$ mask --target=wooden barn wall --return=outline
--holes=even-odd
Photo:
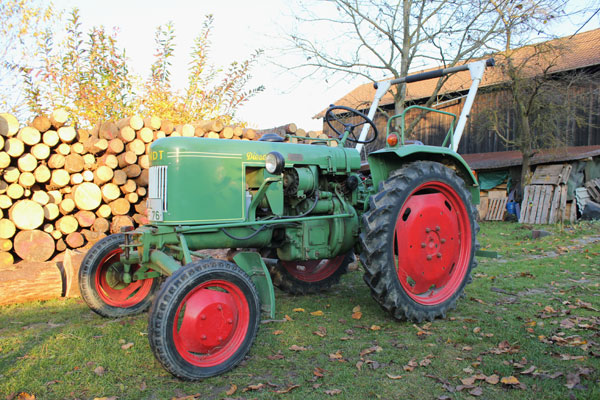
[[[495,90],[486,92],[480,91],[474,104],[461,141],[458,152],[462,154],[508,151],[517,149],[507,145],[493,132],[486,127],[483,111],[491,108],[502,109],[502,104],[508,93],[504,91]],[[560,139],[568,146],[600,145],[600,91],[595,88],[581,88],[574,97],[579,106],[578,118],[565,118],[564,123],[564,129]],[[446,115],[438,113],[428,113],[417,125],[409,138],[418,140],[428,145],[441,145],[448,131],[452,118]],[[376,141],[366,146],[367,153],[385,147],[386,128],[387,118],[381,113],[376,113],[375,122],[380,135]],[[447,102],[445,106],[438,108],[439,110],[452,113],[459,116],[464,103],[464,98]],[[514,113],[511,109],[504,112],[505,123],[510,126],[509,139],[514,139],[516,127]],[[405,121],[407,125],[422,111],[418,110],[410,110]],[[329,135],[333,133],[325,122],[322,130]],[[358,123],[361,118],[353,117],[351,122]],[[355,129],[357,138],[362,127]],[[366,114],[368,110],[362,110]]]

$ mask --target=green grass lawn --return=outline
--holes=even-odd
[[[255,343],[245,361],[227,374],[195,383],[179,381],[166,372],[154,359],[147,340],[147,314],[116,320],[104,319],[91,312],[80,299],[59,300],[0,307],[0,399],[34,398],[41,399],[92,399],[96,398],[143,399],[299,398],[306,399],[340,398],[359,399],[466,399],[478,397],[488,399],[600,399],[600,223],[582,223],[572,226],[543,227],[552,235],[535,240],[531,239],[531,230],[514,223],[483,223],[479,239],[483,249],[499,251],[500,259],[481,259],[463,299],[446,319],[420,324],[393,320],[372,300],[359,270],[348,273],[340,284],[328,293],[299,297],[276,291],[277,307],[276,321],[262,324]]]

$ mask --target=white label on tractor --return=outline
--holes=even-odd
[[[164,220],[163,219],[162,199],[158,198],[147,198],[147,205],[148,217],[150,221],[156,221],[160,222]]]

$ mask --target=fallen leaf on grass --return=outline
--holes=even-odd
[[[314,316],[323,316],[324,314],[324,312],[320,310],[316,311],[309,313]]]
[[[304,351],[309,350],[306,347],[302,346],[293,345],[289,347],[289,350],[294,351]]]
[[[352,314],[352,318],[356,320],[357,320],[361,319],[362,315],[362,312],[355,312]]]
[[[319,326],[316,331],[315,331],[312,333],[320,337],[324,337],[328,334],[327,333],[326,327],[320,326]]]
[[[99,376],[100,376],[104,375],[105,371],[104,367],[100,366],[99,366],[94,369],[94,373]]]
[[[360,352],[360,357],[364,357],[366,355],[376,352],[380,352],[383,350],[381,346],[372,346],[371,348],[365,349]]]
[[[481,387],[477,387],[467,392],[473,396],[481,396],[483,393],[483,391]]]
[[[461,383],[466,386],[469,386],[474,384],[476,380],[474,376],[469,377],[460,379]]]
[[[262,383],[258,383],[260,384],[250,385],[248,386],[242,390],[242,392],[253,391],[262,389],[265,385]]]
[[[361,307],[358,305],[356,306],[352,309],[353,314],[354,313],[356,313],[361,311]]]
[[[332,360],[341,360],[343,359],[343,355],[341,354],[340,350],[339,350],[334,353],[330,353],[329,355],[329,359]]]
[[[313,370],[313,375],[317,377],[323,377],[324,375],[325,370],[324,369],[319,367],[315,367],[314,372]]]
[[[276,360],[283,359],[284,357],[280,350],[275,354],[273,355],[269,355],[266,357],[270,360]]]
[[[424,367],[429,366],[427,365],[431,364],[431,359],[435,357],[431,354],[427,356],[424,359],[419,362],[419,366]]]
[[[295,308],[291,311],[296,312],[304,312],[306,311],[302,308]]]
[[[501,381],[501,383],[508,385],[519,385],[520,383],[518,379],[516,377],[512,376],[507,376],[509,377],[502,377],[500,381]]]
[[[498,384],[500,380],[499,376],[495,374],[488,376],[485,378],[485,382],[489,384],[494,385]]]
[[[329,390],[325,390],[325,394],[332,396],[337,395],[342,393],[342,390],[338,389],[333,389]]]
[[[286,314],[285,317],[284,315],[285,320],[289,321],[293,321],[293,320],[290,316]]]
[[[414,357],[413,359],[409,360],[409,362],[403,368],[405,371],[410,372],[414,370],[418,365],[415,361]]]
[[[273,335],[279,335],[284,333],[284,331],[280,330],[275,330],[273,333]]]
[[[400,375],[394,375],[387,373],[386,375],[389,379],[396,380],[400,379],[404,376]]]
[[[571,355],[567,354],[559,354],[560,358],[562,361],[575,360],[584,360],[586,357],[582,355],[578,356]]]
[[[18,400],[34,400],[36,399],[35,395],[24,392],[22,392],[18,394],[16,398]]]
[[[521,372],[520,374],[525,375],[532,374],[537,368],[537,367],[532,365],[526,370]]]
[[[376,331],[381,329],[381,327],[377,325],[373,325],[369,328],[373,331]]]
[[[124,344],[120,347],[124,350],[127,350],[131,348],[132,346],[133,348],[134,343],[130,342],[125,344]]]
[[[231,384],[231,387],[224,393],[229,396],[233,395],[237,390],[237,385],[233,384]]]
[[[284,389],[274,391],[274,393],[279,394],[283,394],[288,393],[294,389],[295,389],[301,386],[299,385],[292,385]]]

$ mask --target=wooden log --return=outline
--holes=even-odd
[[[125,151],[124,153],[120,154],[117,156],[118,164],[119,168],[123,168],[129,165],[135,164],[137,160],[137,156],[134,152],[130,151]]]
[[[11,158],[9,154],[4,151],[1,151],[0,154],[0,169],[3,169],[9,166],[11,162]]]
[[[138,131],[136,135],[137,139],[138,139],[145,143],[149,143],[153,141],[154,137],[154,133],[151,129],[147,127],[143,127],[142,129]]]
[[[70,185],[72,186],[76,186],[82,183],[83,183],[83,175],[80,173],[75,173],[70,175]]]
[[[136,192],[130,192],[132,193],[128,193],[125,195],[125,199],[131,204],[134,204],[138,202],[139,201],[139,197]]]
[[[143,187],[139,187],[136,189],[136,193],[137,193],[139,197],[145,197],[147,193],[147,189]]]
[[[65,215],[59,219],[56,223],[56,229],[60,231],[62,234],[67,235],[71,233],[76,231],[78,227],[78,223],[76,218],[71,215]]]
[[[64,155],[55,153],[50,156],[48,160],[48,167],[52,169],[58,169],[63,168],[63,167],[65,163],[65,157]]]
[[[95,155],[106,150],[108,147],[108,141],[105,139],[101,139],[93,137],[91,137],[83,143],[84,147],[85,150],[90,153]]]
[[[51,128],[51,124],[50,120],[47,116],[43,115],[37,115],[33,120],[31,124],[31,126],[38,130],[38,131],[42,133],[47,131]]]
[[[121,129],[126,126],[128,126],[135,130],[137,130],[141,129],[144,125],[144,123],[143,118],[137,115],[135,115],[119,120],[116,124],[119,129]]]
[[[122,170],[115,170],[113,176],[112,183],[118,186],[125,184],[127,180],[127,176],[125,172]]]
[[[6,192],[7,196],[14,200],[17,200],[23,197],[24,193],[24,188],[20,185],[17,183],[11,183],[7,188]]]
[[[20,171],[17,167],[11,166],[6,168],[5,168],[2,175],[3,180],[8,183],[13,183],[18,181],[19,176],[21,172]]]
[[[112,220],[110,226],[110,232],[114,234],[116,233],[120,233],[122,227],[131,227],[135,226],[134,223],[133,219],[127,215],[116,215]]]
[[[5,140],[4,150],[10,157],[16,158],[20,157],[24,152],[24,143],[19,139],[15,137],[12,137]]]
[[[10,252],[0,251],[0,272],[3,268],[1,267],[8,267],[13,265],[14,263],[14,258],[12,254]],[[0,297],[1,299],[1,294]]]
[[[59,141],[59,137],[57,131],[53,130],[47,130],[42,136],[42,142],[50,147],[53,147],[57,145]]]
[[[11,220],[3,218],[4,219],[0,219],[0,238],[5,239],[9,239],[13,237],[16,231],[16,227],[15,225]]]
[[[118,138],[116,138],[109,141],[108,144],[107,150],[106,150],[108,154],[118,154],[122,152],[124,150],[125,146],[122,140]]]
[[[143,169],[145,170],[142,170],[140,175],[136,178],[135,179],[136,184],[140,187],[146,187],[148,186],[149,176],[149,170],[147,169]]]
[[[160,118],[156,116],[152,116],[143,119],[144,123],[144,127],[146,127],[152,130],[159,130],[161,127],[161,118]]]
[[[130,142],[136,138],[136,133],[134,129],[129,126],[124,126],[126,127],[121,128],[119,132],[118,137],[120,139],[125,143],[129,143]]]
[[[5,305],[40,300],[47,300],[60,297],[62,293],[63,284],[60,270],[55,262],[32,262],[22,261],[11,266],[0,269],[0,305]]]
[[[63,261],[63,266],[65,273],[66,286],[65,289],[65,297],[70,298],[81,296],[79,289],[79,272],[80,266],[86,253],[80,251],[67,249]],[[86,235],[86,240],[88,239]]]
[[[0,251],[7,251],[5,252],[12,250],[13,247],[12,240],[6,239],[0,239]]]
[[[60,214],[59,206],[53,203],[49,203],[43,206],[44,214],[44,218],[49,221],[54,221]]]
[[[5,140],[4,136],[0,136],[0,149],[3,149],[4,148]]]
[[[41,190],[35,190],[32,195],[31,200],[34,201],[43,206],[49,203],[50,199],[50,196],[45,191]]]
[[[166,135],[165,132],[161,130],[162,131],[156,131],[155,134],[155,139],[163,138],[167,136]]]
[[[98,232],[103,233],[108,232],[110,228],[110,224],[108,220],[106,218],[102,218],[100,217],[95,220],[93,225],[92,226],[91,230],[95,232]]]
[[[49,187],[53,189],[62,188],[69,184],[70,180],[70,176],[68,172],[63,169],[56,169],[52,171],[50,180]]]
[[[147,215],[147,211],[146,202],[142,202],[137,204],[134,206],[135,211],[140,214]]]
[[[214,119],[216,120],[203,121],[199,121],[196,125],[202,128],[206,131],[213,131],[218,133],[222,130],[224,129],[224,125],[222,121],[218,119]]]
[[[137,190],[137,185],[134,180],[130,179],[128,179],[125,184],[121,185],[120,188],[121,192],[124,194],[135,192],[136,188]]]
[[[243,128],[240,126],[234,126],[233,129],[234,137],[235,137],[239,138],[243,136]]]
[[[135,164],[131,164],[122,169],[126,174],[128,178],[134,178],[139,177],[142,171],[139,165]]]
[[[167,120],[163,120],[161,124],[161,129],[166,135],[170,135],[173,131],[174,129],[174,125],[171,121]]]
[[[38,183],[46,183],[50,180],[51,176],[51,172],[49,168],[45,165],[41,164],[43,165],[40,165],[35,169],[33,173],[35,178]]]
[[[96,167],[96,157],[92,154],[83,154],[84,164],[85,162],[84,167],[86,170],[95,169]]]
[[[77,137],[77,133],[74,127],[71,126],[67,127],[63,126],[57,130],[58,135],[60,140],[64,143],[71,143]]]
[[[52,237],[56,240],[62,239],[63,233],[56,229],[52,229],[54,230],[50,233]]]
[[[33,173],[29,172],[22,172],[19,177],[18,184],[25,189],[30,188],[36,183],[35,177]]]
[[[135,154],[137,156],[144,154],[146,148],[145,144],[142,140],[138,139],[134,139],[134,140],[126,145],[126,150],[131,152]]]
[[[50,203],[58,204],[62,201],[63,197],[61,192],[57,190],[51,190],[47,192],[50,198]]]
[[[31,126],[27,126],[20,129],[17,135],[17,138],[27,145],[32,146],[40,142],[41,140],[41,135],[40,131],[35,128]]]
[[[115,169],[119,167],[119,162],[117,156],[113,154],[104,154],[104,155],[97,159],[97,165],[100,166],[105,166],[110,168],[114,170]]]
[[[195,129],[194,134],[195,137],[203,137],[206,133],[206,132],[203,128],[196,124],[191,124],[193,125]]]
[[[5,137],[11,137],[17,134],[19,130],[19,123],[16,117],[11,114],[5,113],[0,113],[0,118],[5,121],[0,125],[0,134]],[[4,126],[4,128],[1,127]]]
[[[82,142],[75,142],[71,144],[71,152],[77,154],[83,155],[85,153],[85,149]]]
[[[144,154],[139,157],[137,161],[138,165],[143,169],[147,169],[150,168],[150,161],[149,156],[148,154]]]
[[[106,236],[107,235],[103,232],[97,232],[90,230],[86,229],[82,229],[81,232],[85,238],[85,240],[89,243],[84,247],[87,247],[94,244],[98,241]]]
[[[36,229],[42,225],[44,221],[44,212],[41,205],[31,200],[18,200],[10,209],[9,212],[10,220],[13,221],[16,227],[22,230],[31,230]]]
[[[94,172],[94,183],[100,186],[112,180],[114,173],[113,169],[103,165],[100,165]]]
[[[64,168],[67,172],[72,173],[77,173],[83,171],[85,163],[83,157],[79,154],[70,154],[65,157],[65,161]]]
[[[17,233],[14,239],[14,249],[17,255],[23,260],[35,262],[41,262],[49,260],[55,250],[55,242],[51,235],[40,230],[28,230]]]
[[[77,220],[80,227],[85,227],[83,228],[91,227],[96,219],[96,215],[92,211],[84,210],[79,210],[78,212],[74,214],[74,215]]]
[[[115,200],[110,203],[109,204],[112,214],[116,216],[125,215],[129,212],[130,208],[130,203],[124,198],[120,198]]]
[[[108,141],[109,141],[118,137],[120,130],[115,123],[111,122],[104,122],[100,125],[99,129],[98,136],[100,138],[106,139]]]
[[[65,124],[68,119],[68,114],[66,110],[62,109],[55,109],[51,114],[49,118],[51,123],[53,127],[57,129],[61,127]]]
[[[84,210],[89,211],[94,210],[100,206],[102,198],[102,194],[101,190],[97,184],[89,182],[85,182],[75,187],[73,194],[74,203],[79,210]]]
[[[107,204],[102,204],[96,211],[96,215],[101,218],[108,218],[111,216],[112,212],[110,206]]]
[[[67,248],[66,244],[63,239],[64,238],[60,238],[56,240],[56,251],[61,252],[65,251]]]
[[[47,145],[43,143],[39,143],[34,145],[31,149],[31,154],[38,160],[47,160],[50,155],[50,147]]]
[[[253,129],[249,128],[243,130],[243,134],[242,136],[247,139],[252,140],[256,139],[257,137],[256,131]]]
[[[234,136],[233,133],[233,128],[232,128],[228,126],[226,128],[225,126],[221,132],[220,131],[220,136],[221,138],[230,139]]]
[[[107,203],[111,203],[110,202],[115,200],[120,197],[121,193],[118,186],[116,184],[112,183],[106,183],[106,184],[102,186],[101,190],[102,194],[102,200]]]
[[[22,155],[22,156],[18,158],[17,163],[18,167],[21,172],[32,172],[36,168],[38,164],[38,160],[31,154],[27,153]]]
[[[75,208],[75,204],[72,198],[65,198],[60,202],[59,206],[59,210],[61,214],[66,215],[70,214]]]
[[[73,249],[79,248],[83,246],[84,244],[84,238],[82,234],[78,232],[73,232],[69,234],[68,234],[65,239],[64,239],[67,246]]]
[[[71,152],[71,147],[70,145],[65,143],[60,143],[62,144],[59,144],[55,151],[59,154],[66,156],[70,154]]]
[[[219,133],[211,131],[212,132],[208,132],[205,136],[210,139],[216,139],[220,138]]]
[[[84,170],[82,174],[84,183],[85,182],[93,182],[94,176],[93,171],[88,170]]]
[[[8,183],[0,179],[0,194],[2,194],[6,193],[7,187],[8,187]]]
[[[133,215],[133,220],[139,225],[145,225],[149,223],[147,216],[140,214],[137,213]]]

